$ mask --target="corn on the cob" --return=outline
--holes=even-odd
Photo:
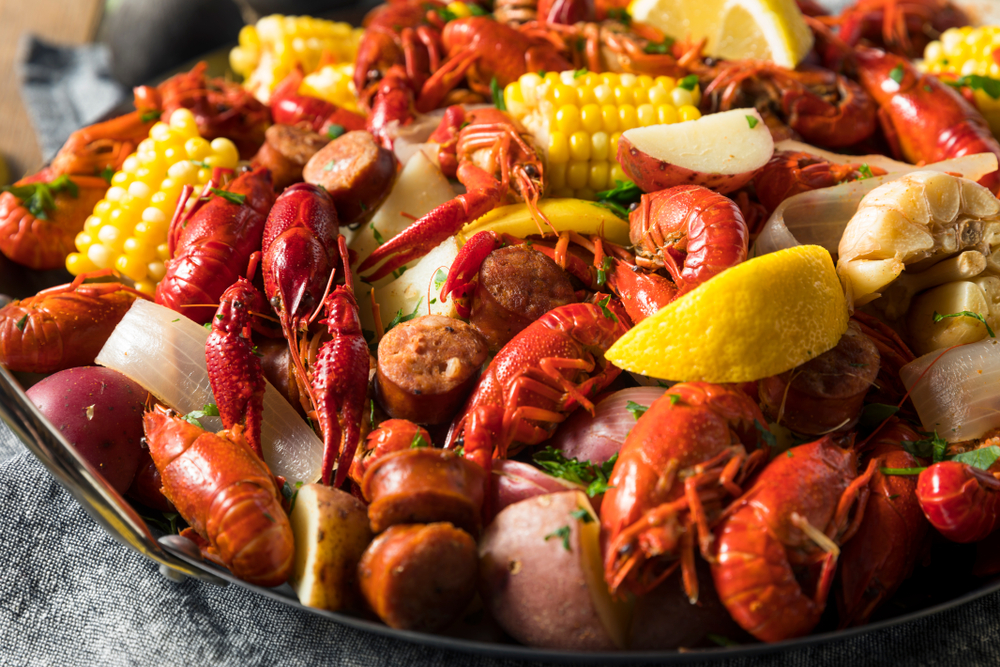
[[[72,253],[66,259],[67,270],[74,275],[98,269],[114,268],[134,282],[137,289],[151,295],[165,272],[165,261],[169,258],[167,231],[183,185],[192,185],[197,193],[209,181],[214,167],[234,169],[238,161],[238,150],[229,139],[219,138],[209,142],[199,135],[193,113],[183,108],[172,113],[168,123],[158,123],[151,128],[149,135],[124,162],[121,169],[111,177],[111,185],[103,200],[98,202],[74,241],[78,252]]]
[[[349,63],[344,64],[326,65],[305,77],[299,89],[301,94],[320,98],[353,112],[360,112],[357,101],[353,79],[354,65]]]
[[[989,26],[975,27],[968,26],[960,28],[952,28],[942,33],[940,40],[929,43],[925,50],[923,68],[933,74],[951,74],[957,77],[962,77],[974,75],[1000,80],[1000,26]],[[973,94],[977,106],[990,125],[993,134],[1000,139],[1000,98],[994,97],[989,93],[997,94],[996,90],[987,91],[982,87],[974,87]],[[995,86],[1000,87],[999,81]]]
[[[629,180],[616,160],[618,140],[622,132],[634,127],[673,123],[699,118],[700,92],[695,78],[680,83],[671,77],[608,73],[599,74],[579,71],[539,73],[527,73],[505,88],[504,97],[507,110],[531,132],[545,156],[551,196],[594,199],[597,192],[614,187],[616,181]]]
[[[239,35],[239,45],[230,52],[230,64],[234,71],[245,78],[245,87],[261,101],[266,104],[274,87],[298,65],[308,75],[327,64],[354,63],[358,46],[364,31],[360,28],[352,28],[349,24],[304,16],[286,16],[275,14],[260,19],[255,26],[244,26]]]

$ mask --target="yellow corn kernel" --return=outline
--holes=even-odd
[[[601,191],[608,188],[608,177],[610,170],[608,161],[601,161],[591,163],[588,186],[595,191]]]
[[[634,128],[638,125],[638,121],[635,107],[631,105],[623,105],[618,108],[619,124],[619,129],[623,131]]]
[[[106,199],[103,199],[96,204],[94,210],[94,215],[105,220],[107,219],[107,216],[114,207],[114,204]]]
[[[97,231],[104,222],[99,216],[91,215],[85,221],[83,231],[91,235],[96,234]]]
[[[117,256],[114,262],[114,266],[120,273],[134,281],[138,281],[144,279],[147,273],[145,264],[139,262],[125,254]]]
[[[132,177],[131,174],[121,171],[114,174],[111,179],[111,185],[116,186],[122,187],[128,184]]]
[[[136,155],[131,155],[123,161],[121,171],[127,173],[134,173],[141,167],[141,163]]]
[[[550,71],[545,73],[543,79],[551,85],[560,84],[562,81],[559,72]]]
[[[691,92],[683,88],[677,87],[670,92],[671,102],[674,106],[679,108],[686,105],[691,105],[695,102]]]
[[[135,289],[149,296],[154,296],[156,292],[156,283],[150,280],[143,280],[136,282]]]
[[[157,245],[156,249],[157,255],[164,262],[168,260],[170,255],[169,252],[169,248],[168,243],[164,242]]]
[[[107,220],[107,223],[100,228],[102,229],[105,227],[121,230],[128,229],[128,224],[135,224],[131,222],[132,216],[128,214],[122,209],[118,208],[110,213]]]
[[[617,131],[619,126],[619,119],[617,107],[610,105],[606,105],[601,108],[602,118],[602,128],[604,131],[609,133]]]
[[[147,265],[147,272],[150,277],[158,282],[165,275],[166,269],[165,265],[163,261],[154,260]]]
[[[591,160],[596,162],[599,161],[606,161],[609,159],[610,143],[610,137],[608,133],[600,131],[591,134]]]
[[[701,116],[701,114],[697,107],[689,105],[681,106],[677,111],[681,121],[698,120]]]
[[[601,109],[597,104],[589,104],[580,108],[580,117],[582,129],[587,132],[592,133],[601,130],[603,126],[603,119]]]
[[[644,127],[650,125],[657,124],[658,118],[656,110],[652,104],[644,104],[637,107],[636,111],[639,125]]]
[[[169,124],[172,129],[179,133],[181,137],[188,138],[198,136],[198,131],[196,122],[193,114],[189,109],[183,108],[179,108],[172,113],[169,120]]]
[[[643,104],[648,103],[649,99],[647,90],[643,88],[639,87],[634,87],[632,90],[633,97],[635,106],[639,106]]]
[[[620,80],[619,75],[613,72],[605,72],[600,74],[601,79],[603,83],[611,88],[620,85]]]
[[[562,84],[558,84],[553,87],[553,101],[557,106],[568,105],[575,105],[579,103],[578,97],[575,88]]]
[[[569,163],[567,168],[566,179],[567,187],[576,190],[585,187],[589,178],[589,163],[584,161],[574,161]]]
[[[627,105],[632,104],[635,100],[632,90],[624,86],[616,86],[613,90],[615,101],[618,106]]]
[[[86,254],[91,263],[99,269],[110,268],[114,260],[114,256],[111,250],[99,243],[93,243],[86,249]]]
[[[624,171],[618,162],[611,164],[609,179],[609,183],[616,183],[619,181],[624,181],[631,180]]]
[[[590,160],[591,148],[591,138],[589,134],[583,131],[579,131],[572,134],[569,139],[569,152],[571,161],[586,161]]]
[[[593,91],[595,102],[601,105],[608,105],[613,104],[615,100],[613,88],[603,83],[593,88]]]
[[[239,153],[234,143],[226,137],[221,137],[212,140],[210,146],[215,155],[219,158],[221,162],[218,166],[231,169],[234,168],[239,160]]]
[[[94,238],[92,234],[82,231],[76,235],[74,243],[80,252],[86,252],[89,247],[94,244]]]
[[[524,101],[521,91],[521,87],[519,82],[515,81],[507,85],[504,91],[504,95],[505,101],[509,104],[513,103],[518,104],[523,103]]]
[[[618,145],[621,134],[620,132],[616,132],[611,135],[609,141],[609,154],[616,157],[618,150]]]
[[[596,102],[596,97],[593,91],[593,87],[581,86],[577,88],[578,104],[581,106],[595,104]]]
[[[556,112],[555,123],[557,129],[567,135],[571,135],[578,131],[581,126],[581,113],[579,107],[568,105],[560,107]]]
[[[202,160],[213,153],[210,143],[200,136],[188,139],[184,144],[184,149],[188,158],[194,160]]]
[[[144,268],[146,263],[156,259],[156,251],[155,247],[135,237],[128,237],[123,244],[123,250],[124,254],[136,261],[143,263]]]
[[[97,238],[109,251],[116,251],[120,250],[124,242],[124,237],[120,228],[112,224],[103,225],[98,231]]]
[[[559,163],[550,163],[546,173],[547,174],[550,187],[554,189],[565,187],[567,164],[566,162],[561,162]]]
[[[668,93],[672,91],[676,86],[676,81],[673,77],[665,76],[657,76],[655,79],[656,84],[662,88]]]
[[[567,136],[563,133],[558,131],[550,132],[547,155],[550,163],[566,163],[569,159],[569,146]]]
[[[657,106],[657,116],[660,124],[670,124],[678,122],[679,120],[677,109],[671,105],[667,104],[664,104]]]
[[[96,268],[86,255],[80,252],[69,253],[66,259],[66,267],[69,272],[74,275],[79,275],[86,272],[96,270]]]

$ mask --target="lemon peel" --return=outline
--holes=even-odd
[[[751,259],[721,273],[641,322],[616,342],[604,355],[608,360],[623,369],[661,379],[679,381],[742,382],[755,380],[787,371],[834,347],[847,328],[848,318],[847,302],[829,252],[820,246],[806,245],[786,249]]]

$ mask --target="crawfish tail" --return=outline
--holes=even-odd
[[[942,461],[932,465],[919,474],[916,491],[921,508],[929,521],[942,535],[955,542],[964,543],[979,541],[994,531],[1000,511],[1000,482],[987,472],[956,461]]]
[[[150,412],[144,416],[144,426],[151,456],[160,473],[164,493],[196,533],[209,542],[208,555],[217,557],[238,577],[256,585],[276,586],[286,581],[293,565],[294,543],[288,518],[281,505],[279,493],[269,469],[250,449],[239,427],[216,434],[209,433],[181,419],[158,412]]]

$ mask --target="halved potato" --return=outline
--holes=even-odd
[[[303,605],[330,610],[360,607],[360,593],[357,577],[357,566],[366,548],[373,538],[369,525],[366,507],[351,494],[320,484],[307,484],[298,491],[290,517],[295,543],[295,562],[290,582]]]
[[[584,650],[609,650],[625,647],[629,613],[627,604],[612,601],[604,581],[599,541],[599,521],[585,493],[576,490],[533,497],[506,507],[486,530],[480,542],[480,592],[487,607],[504,630],[517,640],[530,646]]]

